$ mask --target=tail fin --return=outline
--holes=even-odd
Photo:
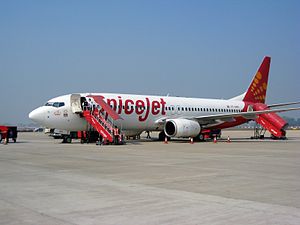
[[[251,102],[256,103],[265,103],[267,87],[268,83],[268,77],[271,59],[270,57],[266,56],[263,60],[259,68],[250,85],[243,99],[243,101]]]

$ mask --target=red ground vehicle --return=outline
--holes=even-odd
[[[5,140],[7,144],[9,141],[9,139],[11,139],[15,142],[16,142],[17,136],[17,127],[15,126],[0,126],[0,142],[2,142],[2,140]]]
[[[208,129],[201,130],[201,132],[198,136],[198,139],[201,141],[205,141],[207,139],[214,139],[214,137],[219,138],[221,137],[221,129],[216,129],[212,130]]]

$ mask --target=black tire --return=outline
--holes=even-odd
[[[71,143],[72,142],[72,138],[69,136],[64,136],[63,139],[62,143]]]
[[[14,143],[16,143],[16,138],[13,138]]]
[[[165,141],[166,136],[167,137],[167,140],[170,141],[171,139],[171,138],[167,136],[166,135],[164,131],[161,131],[159,134],[159,141]]]
[[[206,140],[205,139],[204,134],[199,134],[198,136],[198,140],[202,142]]]
[[[163,131],[159,133],[159,138],[158,136],[159,141],[164,141],[165,137],[165,133]]]
[[[66,139],[66,143],[71,143],[72,142],[72,138],[69,136],[67,136]]]
[[[2,134],[0,132],[0,144],[2,141]]]

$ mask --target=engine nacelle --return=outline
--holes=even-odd
[[[201,129],[200,124],[196,121],[185,119],[171,119],[167,121],[164,128],[164,130],[165,134],[170,137],[195,137],[200,133]]]

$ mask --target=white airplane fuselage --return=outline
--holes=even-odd
[[[124,134],[129,136],[138,134],[144,131],[163,131],[169,137],[203,137],[204,133],[230,127],[236,126],[242,124],[251,120],[255,120],[266,129],[270,131],[272,135],[278,138],[284,138],[286,133],[285,130],[288,125],[286,121],[276,114],[278,112],[284,112],[294,110],[300,110],[300,108],[279,108],[285,106],[299,104],[300,102],[294,102],[269,105],[266,104],[266,95],[271,58],[266,55],[254,76],[246,92],[229,100],[160,96],[102,93],[87,93],[63,95],[48,101],[45,105],[34,110],[29,114],[29,118],[42,125],[49,128],[55,128],[68,131],[85,131],[89,129],[89,124],[98,127],[94,123],[97,118],[90,120],[90,115],[84,114],[88,111],[83,112],[84,104],[88,103],[92,109],[99,108],[91,113],[106,111],[106,118],[108,115],[115,119],[112,126],[117,126]]]
[[[115,123],[126,135],[134,135],[146,130],[151,131],[162,131],[164,128],[164,124],[159,122],[168,119],[193,118],[200,115],[222,114],[240,112],[245,109],[245,103],[242,101],[228,100],[212,99],[190,98],[181,97],[159,96],[138,95],[124,94],[98,93],[82,93],[80,95],[88,100],[93,98],[86,96],[103,96],[104,101],[119,114],[122,119],[116,120]],[[29,116],[32,120],[37,122],[47,127],[71,131],[80,131],[88,129],[88,124],[85,118],[81,117],[77,114],[72,112],[72,108],[70,99],[72,95],[64,95],[48,101],[45,106],[40,107],[31,112]],[[63,106],[58,107],[60,102]],[[236,122],[233,126],[237,126]],[[220,125],[221,123],[213,125]]]

